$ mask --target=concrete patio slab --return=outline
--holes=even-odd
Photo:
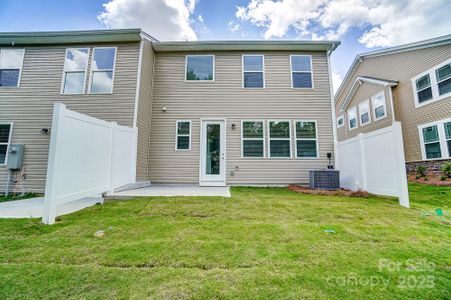
[[[22,200],[10,201],[0,203],[0,218],[39,218],[43,216],[44,197],[38,197],[36,198],[26,199]],[[71,213],[94,205],[103,202],[103,198],[99,197],[92,197],[74,201],[64,204],[57,207],[57,215],[63,215]]]
[[[113,199],[117,199],[134,197],[163,196],[210,196],[227,197],[231,197],[230,191],[230,187],[202,187],[195,185],[185,185],[173,184],[163,185],[155,184],[147,187],[108,194],[106,198]]]

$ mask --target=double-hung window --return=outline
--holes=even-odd
[[[185,73],[185,81],[214,81],[215,55],[187,55],[185,64],[186,68]]]
[[[296,131],[296,158],[318,158],[318,149],[317,130],[316,121],[296,121],[295,127]]]
[[[358,107],[359,111],[360,124],[363,126],[368,124],[371,122],[370,109],[369,101],[368,99],[364,101],[360,103],[359,103]]]
[[[12,132],[12,127],[13,127],[12,123],[0,123],[0,165],[6,164],[7,161],[8,151],[11,142]]]
[[[290,121],[269,121],[269,158],[291,158],[291,130]]]
[[[442,156],[440,142],[438,127],[437,125],[433,125],[433,126],[426,127],[422,129],[424,148],[426,159],[428,159],[441,158]]]
[[[353,129],[358,127],[357,116],[357,110],[356,106],[354,106],[349,109],[347,115],[348,113],[348,122],[349,130]]]
[[[88,62],[89,56],[89,48],[72,48],[66,50],[66,54],[64,66],[63,79],[61,94],[83,94],[85,90],[85,85],[87,69]]]
[[[190,150],[191,148],[191,121],[187,120],[179,120],[181,121],[176,121],[176,150]]]
[[[23,61],[25,50],[23,49],[0,49],[0,87],[19,87],[21,71],[22,69]]]
[[[372,104],[374,117],[374,121],[377,121],[386,117],[387,115],[386,108],[386,104],[384,91],[381,92],[371,97]]]
[[[91,66],[91,76],[90,93],[95,94],[113,93],[113,84],[115,67],[116,55],[116,47],[102,47],[100,48],[94,48]]]
[[[242,121],[242,155],[243,158],[251,158],[253,157],[260,158],[264,157],[264,121]]]
[[[444,123],[444,127],[446,143],[447,148],[448,152],[448,157],[451,157],[451,121]]]
[[[338,117],[337,120],[337,128],[340,128],[344,126],[344,115],[342,115]]]
[[[312,64],[311,55],[290,55],[291,74],[292,88],[313,88]]]
[[[447,97],[451,96],[451,60],[447,60],[439,65],[432,68],[418,75],[412,79],[412,86],[414,93],[415,103],[415,107],[419,107]]]
[[[264,69],[264,55],[242,55],[243,77],[243,88],[265,88]]]

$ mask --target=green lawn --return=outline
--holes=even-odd
[[[6,196],[4,195],[0,195],[0,202],[2,202],[18,200],[26,199],[30,198],[39,197],[39,195],[34,193],[27,193],[23,195],[10,195]]]
[[[142,298],[197,299],[213,298],[276,299],[451,299],[451,223],[450,212],[451,188],[426,186],[410,184],[412,209],[401,208],[394,199],[372,197],[368,198],[335,197],[298,194],[282,188],[256,188],[236,187],[232,189],[232,198],[205,197],[141,198],[128,201],[108,202],[61,218],[60,222],[53,226],[44,226],[37,220],[0,220],[0,299],[91,299]],[[439,207],[444,210],[445,218],[438,217],[434,210]],[[94,235],[97,230],[105,230],[105,235],[99,238]],[[325,233],[325,229],[333,229],[336,233]]]

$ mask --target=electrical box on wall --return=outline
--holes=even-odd
[[[15,170],[15,169],[19,169],[22,167],[22,163],[24,152],[24,148],[26,147],[22,144],[11,144],[9,148],[8,154],[7,165],[8,169]]]

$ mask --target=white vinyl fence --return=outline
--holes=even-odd
[[[53,114],[44,204],[43,222],[47,224],[53,224],[57,215],[56,210],[57,206],[76,200],[88,197],[93,197],[131,183],[136,182],[136,163],[137,129],[121,126],[114,122],[108,122],[66,109],[65,105],[56,102]]]
[[[337,143],[337,167],[340,171],[340,182],[342,187],[353,190],[363,190],[371,193],[383,195],[399,197],[400,206],[409,207],[409,198],[408,193],[401,125],[398,121],[391,126],[365,134],[360,134],[356,137]]]

